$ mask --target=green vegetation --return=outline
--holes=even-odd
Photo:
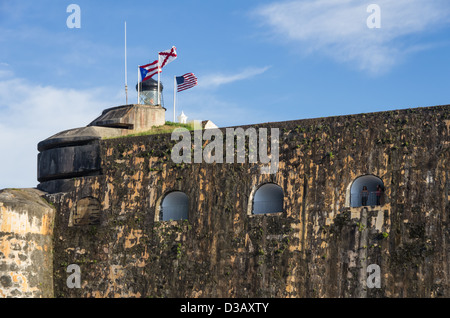
[[[358,228],[358,231],[361,232],[366,229],[366,226],[362,224],[359,222],[356,223],[356,224]]]
[[[182,247],[181,243],[177,243],[176,248],[176,252],[177,258],[181,258],[182,252],[181,246]]]
[[[113,137],[103,138],[106,139],[111,139],[128,137],[143,136],[159,134],[163,134],[170,133],[177,128],[185,128],[189,130],[190,131],[194,130],[194,126],[193,123],[184,124],[180,123],[176,123],[169,121],[165,121],[165,125],[157,126],[153,127],[149,130],[137,133],[125,135],[123,136]]]

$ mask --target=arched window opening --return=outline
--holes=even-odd
[[[283,212],[283,191],[281,187],[275,184],[271,183],[267,183],[259,187],[256,191],[254,195],[253,202],[252,214],[262,214]]]
[[[379,178],[373,175],[366,175],[356,178],[353,182],[351,188],[351,200],[350,198],[351,207],[369,206],[384,205],[384,186],[383,181]]]
[[[164,198],[161,204],[160,219],[161,221],[178,220],[183,220],[188,219],[188,213],[189,209],[188,204],[188,196],[184,193],[180,191],[174,191],[167,194]]]

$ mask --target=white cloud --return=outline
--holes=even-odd
[[[2,152],[0,159],[0,189],[14,187],[14,188],[33,187],[37,186],[37,143],[61,131],[85,126],[101,114],[104,109],[125,103],[122,90],[112,93],[106,88],[101,87],[83,90],[68,89],[49,86],[38,85],[27,80],[15,77],[5,64],[1,64],[4,68],[0,68],[0,148]],[[254,117],[249,110],[245,110],[229,101],[217,99],[214,95],[202,90],[197,93],[184,95],[179,101],[177,108],[177,115],[183,108],[190,119],[210,119],[220,125],[243,124],[247,123],[246,118]],[[202,78],[205,87],[213,88],[236,81],[243,80],[264,73],[269,67],[247,68],[241,72],[230,75],[208,75]],[[166,118],[172,118],[173,113],[170,106]],[[133,96],[128,96],[131,101]],[[256,117],[252,121],[258,121]]]
[[[11,69],[10,68],[9,64],[5,62],[0,62],[0,79],[5,78],[7,78],[13,76],[13,73]]]
[[[209,88],[214,88],[226,84],[250,78],[261,74],[267,71],[271,66],[266,66],[264,67],[258,67],[260,68],[253,67],[247,68],[242,71],[238,73],[228,74],[209,74],[203,75],[199,81],[198,87]]]
[[[104,88],[85,90],[61,89],[56,87],[36,85],[22,79],[9,77],[8,79],[0,78],[0,149],[2,150],[0,158],[0,189],[8,187],[33,187],[37,185],[37,143],[63,130],[85,126],[99,115],[103,109],[120,104],[119,93],[113,95]]]
[[[211,120],[220,127],[250,124],[256,123],[264,120],[265,116],[261,112],[255,113],[253,109],[243,107],[234,101],[232,96],[225,94],[220,95],[215,89],[221,86],[248,79],[262,74],[269,70],[271,66],[263,67],[249,67],[237,72],[229,74],[220,73],[198,74],[198,85],[191,90],[189,90],[189,94],[179,93],[177,95],[176,116],[179,116],[182,110],[188,117],[188,121],[193,120]],[[173,100],[164,106],[167,107],[166,118],[173,121]],[[173,91],[170,86],[165,89],[165,95],[172,96]]]
[[[408,36],[415,36],[436,30],[450,21],[450,7],[446,0],[378,0],[373,2],[357,0],[299,0],[265,5],[252,12],[261,20],[263,25],[269,26],[276,38],[286,41],[291,45],[295,42],[295,47],[305,54],[320,53],[332,58],[339,62],[347,62],[354,63],[358,69],[368,71],[372,73],[382,73],[388,70],[407,54],[430,46],[423,43],[412,43]],[[367,11],[368,6],[373,3],[377,4],[381,10],[381,28],[370,29],[367,25],[367,20],[371,13]]]

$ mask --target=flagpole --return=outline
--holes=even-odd
[[[138,86],[137,102],[138,106],[140,102],[140,68],[139,70],[140,66],[138,64],[138,76],[137,78]]]
[[[176,120],[176,114],[175,110],[176,100],[176,76],[174,76],[174,99],[173,114],[173,121],[175,124]]]
[[[162,106],[161,105],[160,90],[160,57],[158,53],[158,88],[157,86],[158,105]]]
[[[126,105],[128,105],[128,96],[127,79],[127,39],[126,34],[127,36],[126,24],[126,20],[125,22],[125,89],[126,101]]]

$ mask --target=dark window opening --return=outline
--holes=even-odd
[[[161,205],[160,218],[161,221],[178,220],[183,220],[188,219],[188,213],[189,209],[188,202],[188,196],[184,193],[180,191],[175,191],[167,194],[164,198]]]
[[[383,205],[385,200],[384,193],[384,186],[383,181],[379,178],[373,175],[365,175],[355,179],[351,187],[350,200],[351,207],[372,206]]]
[[[283,212],[283,200],[284,196],[283,191],[281,187],[275,184],[271,183],[267,183],[259,187],[256,191],[253,200],[252,214],[262,214]]]

